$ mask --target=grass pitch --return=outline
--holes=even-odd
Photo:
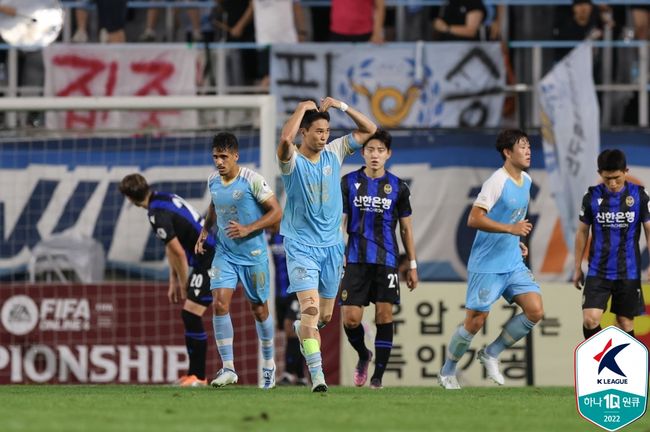
[[[246,386],[232,386],[221,389],[205,388],[186,389],[162,386],[100,386],[8,385],[0,387],[0,431],[130,432],[135,431],[167,432],[270,431],[330,432],[383,431],[457,431],[500,432],[517,431],[536,432],[593,431],[602,430],[581,418],[577,412],[572,388],[466,388],[459,391],[445,391],[437,387],[396,387],[375,391],[365,388],[332,387],[327,394],[313,394],[305,387],[280,387],[268,392]],[[622,430],[633,432],[650,432],[650,420],[645,416]]]

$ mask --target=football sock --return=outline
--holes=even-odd
[[[367,360],[369,356],[364,340],[365,336],[363,325],[360,324],[356,327],[351,328],[344,326],[344,329],[347,336],[348,341],[358,354],[361,360]]]
[[[519,340],[529,333],[535,324],[526,317],[524,313],[520,313],[509,320],[505,325],[502,331],[495,341],[488,345],[485,350],[486,354],[496,359],[504,349],[513,345]]]
[[[233,341],[234,333],[230,315],[226,314],[221,316],[217,315],[213,316],[213,325],[216,343],[224,368],[234,370],[234,364]]]
[[[472,339],[475,336],[466,330],[463,325],[460,325],[453,334],[448,347],[446,360],[441,370],[441,374],[445,376],[455,375],[456,371],[456,366],[459,360],[469,347]]]
[[[185,329],[185,339],[189,360],[189,364],[188,375],[194,375],[201,380],[205,379],[205,367],[207,344],[207,334],[204,328],[201,316],[196,315],[186,310],[182,310],[181,314]]]
[[[302,357],[300,353],[300,349],[299,340],[297,337],[288,337],[285,352],[285,368],[288,373],[293,374],[300,377],[304,376],[302,361]]]
[[[592,329],[590,329],[586,328],[583,324],[583,335],[585,339],[585,340],[590,338],[592,336],[599,332],[602,329],[600,325],[599,325]]]
[[[372,378],[377,378],[381,380],[388,362],[392,348],[393,336],[393,322],[380,324],[376,324],[377,331],[375,339],[375,369]]]
[[[270,369],[270,368],[274,367],[274,344],[273,340],[274,334],[274,323],[270,313],[266,320],[262,322],[255,321],[256,328],[261,344],[263,363],[262,367]]]
[[[322,361],[319,343],[316,339],[311,338],[307,339],[303,339],[303,348],[305,353],[305,357],[310,374],[313,377],[319,373],[322,373]]]

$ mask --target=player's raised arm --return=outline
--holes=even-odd
[[[488,216],[486,210],[481,207],[473,206],[470,212],[467,223],[468,227],[488,232],[497,233],[505,233],[520,236],[526,236],[532,231],[532,224],[526,219],[521,220],[513,224],[506,224],[495,221]]]
[[[288,162],[291,158],[295,147],[294,140],[300,128],[300,124],[306,111],[318,108],[313,101],[304,101],[299,103],[295,111],[286,122],[283,127],[277,151],[278,159],[282,162]]]
[[[204,220],[204,224],[200,233],[197,239],[194,250],[198,254],[203,254],[205,251],[203,245],[208,236],[209,232],[216,221],[216,213],[215,208],[213,203],[210,203],[207,213]]]
[[[332,107],[336,108],[344,112],[354,121],[357,126],[357,129],[353,131],[353,136],[356,142],[360,144],[364,143],[376,132],[377,128],[376,124],[368,117],[344,102],[338,100],[331,97],[327,97],[321,101],[320,111],[326,111]]]

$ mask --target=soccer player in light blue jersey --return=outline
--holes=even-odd
[[[294,324],[310,372],[313,392],[326,392],[327,388],[322,368],[319,328],[330,321],[342,273],[344,248],[341,226],[342,216],[342,195],[340,183],[340,168],[345,157],[361,147],[376,131],[376,125],[363,114],[341,101],[328,97],[321,101],[320,109],[313,101],[302,101],[283,127],[277,155],[287,196],[281,227],[286,252],[290,283],[289,292],[296,292],[300,305],[301,319]],[[355,122],[357,129],[351,133],[327,143],[330,133],[328,108],[336,108],[344,112]],[[301,144],[297,147],[294,141],[298,132],[302,136]]]
[[[282,211],[276,197],[262,176],[247,168],[238,166],[238,143],[236,137],[229,133],[220,133],[213,138],[212,155],[217,171],[209,177],[208,186],[212,199],[204,225],[195,247],[200,254],[203,250],[203,243],[216,220],[217,226],[217,242],[215,255],[210,273],[214,315],[213,320],[214,332],[218,350],[223,366],[211,383],[215,388],[235,383],[239,380],[234,367],[233,338],[234,334],[229,309],[235,288],[241,282],[255,319],[256,328],[261,344],[263,361],[262,366],[263,388],[268,389],[275,387],[275,370],[273,341],[274,324],[268,308],[270,282],[266,240],[263,230],[279,223]]]
[[[501,297],[520,306],[523,311],[509,320],[496,340],[478,352],[477,357],[484,366],[489,378],[501,386],[505,381],[499,370],[498,354],[525,336],[543,316],[543,309],[540,289],[523,260],[528,251],[519,238],[531,233],[532,225],[526,218],[532,180],[525,170],[530,167],[531,150],[527,135],[521,130],[504,130],[497,137],[496,148],[505,161],[503,167],[498,170],[484,183],[468,217],[468,226],[478,230],[472,247],[468,265],[468,287],[466,297],[466,317],[463,324],[457,328],[448,346],[446,360],[438,376],[439,383],[446,389],[460,389],[456,375],[457,362],[467,350],[473,337],[483,326],[492,305]]]

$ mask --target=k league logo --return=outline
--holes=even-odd
[[[648,351],[646,346],[617,327],[610,326],[580,344],[575,351],[575,389],[578,411],[582,417],[602,428],[611,431],[617,430],[642,417],[646,410],[648,385]]]

